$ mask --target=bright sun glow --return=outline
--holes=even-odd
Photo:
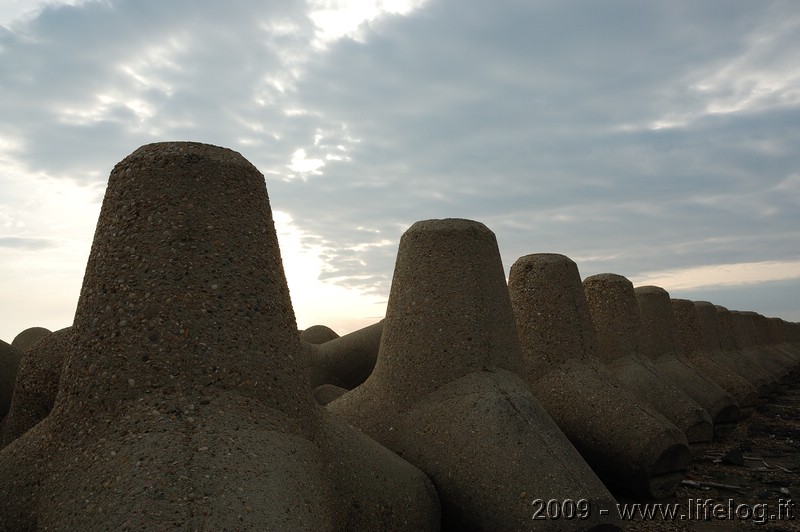
[[[317,46],[324,47],[330,42],[343,37],[348,37],[358,40],[360,36],[362,25],[370,22],[383,15],[388,14],[406,15],[423,4],[426,0],[311,0],[310,5],[310,11],[309,16],[317,28]]]
[[[280,246],[281,254],[299,329],[304,329],[316,324],[326,325],[341,335],[370,325],[385,317],[385,300],[374,296],[368,296],[358,291],[327,283],[319,280],[319,274],[324,268],[324,263],[320,256],[323,248],[302,243],[307,235],[297,227],[289,214],[279,211],[272,211]]]

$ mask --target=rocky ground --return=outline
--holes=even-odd
[[[656,512],[674,505],[678,517],[664,519],[661,515],[651,518],[636,517],[624,523],[631,531],[668,530],[709,531],[734,530],[800,531],[800,378],[797,377],[751,416],[741,421],[734,432],[723,440],[714,442],[703,455],[692,462],[687,477],[672,499],[660,501],[637,501],[618,494],[619,503],[645,503],[651,504],[657,502],[665,506],[655,508]],[[629,505],[629,510],[637,509]]]

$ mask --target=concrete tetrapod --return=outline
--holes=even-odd
[[[52,332],[48,329],[43,327],[31,327],[19,333],[12,341],[11,345],[23,352],[27,351],[31,347],[42,338],[50,334]]]
[[[771,319],[756,312],[746,312],[752,317],[755,334],[755,348],[763,352],[765,357],[774,358],[786,371],[788,381],[790,379],[800,360],[796,354],[780,345],[773,336],[773,330],[771,324]]]
[[[24,353],[20,362],[14,393],[3,431],[0,435],[0,447],[7,445],[49,415],[53,407],[57,395],[64,358],[70,341],[71,326],[49,334],[38,341]]]
[[[737,346],[742,356],[746,356],[755,362],[771,375],[774,377],[778,384],[787,379],[789,375],[788,364],[781,360],[775,358],[774,353],[767,352],[758,346],[757,331],[754,318],[756,313],[748,311],[730,311],[734,334]]]
[[[5,342],[0,339],[0,421],[2,421],[8,413],[11,403],[19,364],[23,355],[22,351]]]
[[[792,324],[780,318],[774,317],[772,318],[767,318],[768,341],[770,345],[779,349],[790,357],[794,361],[791,367],[792,373],[797,374],[800,370],[800,346],[796,345],[791,342],[791,330]]]
[[[348,390],[354,388],[365,381],[374,368],[380,344],[383,327],[383,321],[374,324],[319,344],[304,343],[305,350],[310,357],[309,366],[311,388],[316,388],[325,384],[330,384]]]
[[[644,401],[625,389],[598,359],[596,337],[589,313],[577,265],[566,256],[557,254],[533,254],[519,258],[510,269],[509,292],[522,348],[527,379],[534,394],[597,474],[607,483],[648,498],[662,498],[672,495],[684,476],[690,457],[686,437],[681,431]]]
[[[521,376],[523,364],[503,269],[494,234],[480,222],[458,219],[417,221],[401,236],[377,363],[371,376],[362,384],[326,407],[425,471],[433,481],[442,502],[442,527],[448,530],[521,530],[586,529],[608,525],[616,520],[614,510],[603,514],[598,510],[612,508],[615,500],[532,394]],[[532,519],[537,502],[586,500],[593,510],[586,520],[550,519]]]
[[[712,418],[714,427],[714,436],[720,438],[730,435],[740,417],[740,410],[737,402],[730,394],[713,381],[702,376],[689,360],[678,354],[675,341],[676,327],[669,293],[661,287],[653,286],[643,286],[634,288],[640,316],[640,352],[652,361],[663,375],[706,410]]]
[[[755,358],[741,351],[736,339],[736,334],[731,313],[727,308],[719,305],[714,305],[717,317],[720,345],[722,350],[720,355],[732,363],[743,376],[752,382],[758,391],[760,396],[765,398],[777,391],[778,384],[777,379],[759,364]]]
[[[591,317],[597,334],[599,358],[623,384],[629,390],[655,408],[685,433],[693,452],[702,452],[713,438],[713,422],[710,416],[699,404],[677,388],[659,372],[655,365],[640,354],[639,339],[639,312],[632,282],[620,275],[608,273],[591,276],[584,280],[583,285]]]
[[[101,530],[320,530],[437,529],[440,519],[437,498],[431,482],[417,469],[314,405],[299,356],[300,346],[263,175],[235,151],[197,143],[162,143],[144,146],[119,163],[111,173],[86,270],[56,404],[50,415],[0,452],[0,529]]]
[[[759,401],[759,394],[754,385],[740,374],[726,355],[721,351],[717,315],[714,305],[708,302],[695,302],[683,299],[670,299],[676,326],[676,347],[678,352],[687,358],[708,377],[725,389],[734,397],[739,405],[742,418],[751,415]]]
[[[314,325],[300,332],[300,339],[305,342],[312,344],[321,344],[339,337],[339,334],[327,326],[321,325]]]

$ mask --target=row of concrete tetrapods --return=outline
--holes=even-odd
[[[576,264],[564,255],[534,254],[515,261],[507,282],[494,234],[480,222],[460,219],[425,220],[413,224],[401,238],[384,321],[340,337],[323,325],[297,332],[263,176],[236,152],[198,143],[162,143],[143,146],[112,170],[72,327],[53,333],[35,327],[0,349],[0,414],[4,447],[0,453],[0,530],[49,529],[468,530],[601,529],[618,525],[611,488],[649,499],[672,495],[693,455],[713,440],[730,434],[738,420],[775,392],[800,362],[799,324],[674,298],[658,287],[635,287],[624,277],[607,273],[581,280]],[[562,519],[533,520],[536,501],[561,501]]]

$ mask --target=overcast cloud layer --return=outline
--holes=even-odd
[[[70,325],[107,176],[113,165],[142,144],[164,140],[193,140],[222,145],[241,152],[265,174],[273,209],[282,213],[282,235],[319,261],[310,278],[291,281],[293,294],[320,280],[384,301],[388,294],[399,235],[414,222],[426,218],[461,217],[482,221],[496,233],[506,270],[522,254],[560,252],[576,260],[583,276],[611,271],[640,284],[661,284],[675,297],[690,297],[797,321],[800,315],[800,6],[796,1],[496,1],[360,2],[365,20],[357,29],[336,2],[91,0],[69,5],[49,2],[40,13],[0,10],[0,248],[7,258],[0,265],[0,337],[9,342],[24,326],[43,325],[52,328]],[[300,327],[308,326],[309,300],[294,303]],[[354,322],[331,313],[326,324],[352,330]],[[62,293],[36,293],[46,279],[59,283]],[[365,326],[381,316],[354,316]]]

